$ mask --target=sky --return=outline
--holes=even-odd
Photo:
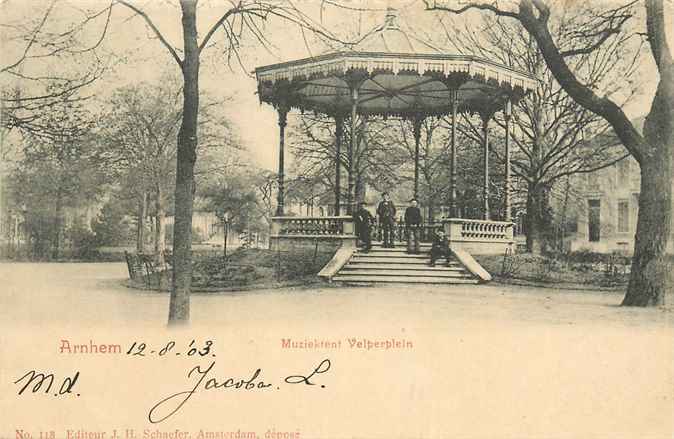
[[[255,67],[315,55],[324,51],[326,47],[310,34],[303,34],[296,26],[276,20],[268,23],[264,33],[270,44],[266,49],[251,38],[244,39],[240,48],[241,65],[235,61],[230,66],[223,50],[222,30],[218,30],[213,39],[214,45],[205,49],[202,59],[200,82],[203,91],[215,97],[231,99],[223,110],[233,123],[235,131],[248,151],[251,162],[260,167],[272,170],[277,168],[278,146],[277,114],[271,106],[259,103],[256,93],[256,80],[251,74]],[[179,73],[177,65],[168,52],[149,30],[143,20],[118,4],[113,10],[109,28],[100,49],[110,57],[111,69],[95,86],[92,91],[104,97],[117,86],[145,81],[152,82],[167,72]],[[332,0],[320,2],[316,0],[300,0],[296,4],[318,24],[342,39],[349,39],[382,23],[387,6],[399,8],[402,24],[413,30],[422,38],[434,25],[432,14],[423,11],[423,2],[419,0]],[[133,3],[143,9],[173,46],[181,48],[180,6],[167,0],[144,0]],[[637,117],[646,113],[657,83],[657,77],[651,57],[643,57],[639,77],[642,81],[644,91],[626,110],[629,117]],[[0,7],[4,22],[40,16],[45,6],[38,0],[5,0]],[[53,26],[65,26],[78,18],[79,10],[100,10],[105,3],[79,0],[59,4],[52,14]],[[227,0],[200,0],[198,12],[198,30],[201,38],[220,15]],[[105,21],[104,15],[90,23],[82,37],[95,41],[99,37]],[[17,49],[5,37],[2,47],[3,66]],[[668,25],[669,44],[674,47],[672,27],[671,21]],[[299,115],[291,112],[288,124],[293,124]],[[475,20],[475,15],[463,15],[462,20]],[[347,8],[336,8],[332,3],[339,3]],[[51,69],[63,67],[51,65]]]

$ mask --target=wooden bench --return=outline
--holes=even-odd
[[[151,288],[152,278],[158,271],[154,260],[151,255],[141,254],[134,254],[124,251],[130,279],[137,281],[141,280],[145,283],[147,288]],[[161,279],[159,275],[157,276],[158,282],[157,288],[159,288],[161,284]],[[159,270],[160,272],[164,270]]]

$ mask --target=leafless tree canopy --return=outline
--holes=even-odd
[[[636,29],[644,25],[635,24],[638,10],[643,7],[641,2],[633,1],[619,5],[588,2],[572,6],[584,12],[571,22],[572,27],[562,28],[565,40],[561,42],[553,36],[554,18],[566,14],[564,5],[549,3],[544,0],[523,0],[508,2],[495,2],[467,1],[458,6],[453,2],[425,0],[426,9],[443,13],[462,14],[472,10],[489,12],[500,18],[516,20],[536,44],[548,68],[561,88],[579,105],[607,121],[624,146],[641,166],[641,185],[635,246],[630,282],[623,305],[651,306],[663,303],[667,283],[665,249],[671,237],[672,199],[672,158],[674,151],[674,66],[665,31],[665,5],[663,0],[645,0],[645,32],[635,32],[634,36],[645,36],[660,77],[642,133],[630,121],[613,96],[600,94],[591,84],[584,83],[584,73],[589,67],[575,64],[578,58],[593,54],[617,41],[626,42],[631,36],[622,36],[629,23]]]

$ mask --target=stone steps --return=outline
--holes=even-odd
[[[397,244],[392,248],[385,248],[381,247],[381,242],[377,243],[378,242],[372,242],[372,250],[376,250],[389,251],[393,250],[396,251],[406,251],[406,244]],[[420,243],[420,248],[422,252],[430,250],[432,244],[428,243]]]
[[[444,259],[439,260],[434,267],[430,267],[430,245],[422,246],[420,254],[406,254],[406,246],[398,246],[392,249],[375,246],[367,253],[356,251],[347,262],[331,280],[336,281],[358,283],[410,283],[443,284],[475,284],[479,281],[458,261],[450,259],[449,265]]]
[[[454,261],[450,266],[442,264],[438,264],[434,267],[429,266],[427,260],[422,264],[414,264],[410,263],[406,264],[388,263],[386,264],[385,269],[391,269],[399,271],[419,270],[422,269],[426,271],[433,272],[438,271],[442,272],[447,271],[465,271],[464,267]],[[351,261],[342,268],[345,269],[350,269],[355,268],[367,270],[372,269],[381,269],[383,264],[362,262],[357,261]]]
[[[343,275],[355,275],[378,276],[395,276],[399,277],[403,276],[418,277],[430,277],[453,278],[472,278],[471,276],[466,274],[464,270],[457,269],[451,270],[427,270],[423,269],[411,270],[401,270],[386,268],[364,269],[353,267],[346,267],[338,274]]]
[[[354,255],[354,256],[350,262],[381,263],[413,264],[427,264],[430,260],[429,256],[423,257],[414,257],[392,256],[377,256],[366,254],[367,255],[358,256]]]
[[[478,280],[471,278],[456,278],[430,277],[408,276],[379,276],[353,274],[345,275],[340,272],[337,276],[333,277],[332,281],[363,283],[408,283],[431,284],[477,284]]]

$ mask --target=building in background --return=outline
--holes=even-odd
[[[575,186],[578,194],[574,203],[576,223],[575,232],[566,237],[571,252],[585,249],[595,252],[608,253],[616,251],[627,254],[633,253],[637,221],[640,190],[640,168],[635,159],[630,156],[604,169],[577,177]],[[668,245],[668,253],[674,253],[674,229]],[[672,208],[674,214],[674,202]]]

